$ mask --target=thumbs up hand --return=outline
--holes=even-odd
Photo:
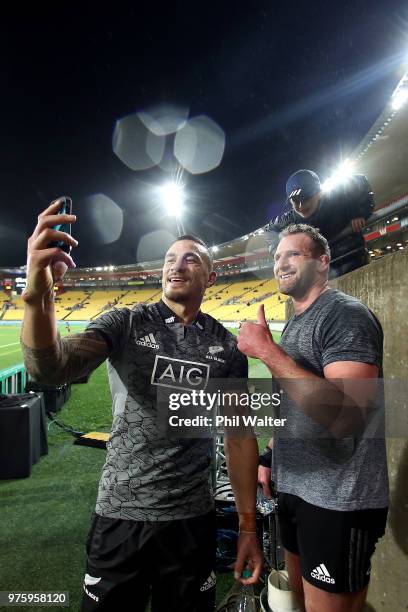
[[[264,306],[262,303],[259,307],[257,315],[257,324],[247,322],[243,323],[240,329],[238,337],[238,349],[247,356],[260,359],[268,355],[275,342],[269,330],[265,315]]]
[[[261,304],[258,309],[257,316],[257,324],[262,326],[269,331],[269,330],[266,319],[265,314],[264,304]]]

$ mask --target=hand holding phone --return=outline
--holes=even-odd
[[[59,199],[61,203],[57,215],[72,215],[72,198],[65,196]],[[50,243],[48,247],[57,247],[61,249],[65,252],[69,254],[71,250],[72,246],[66,243],[62,240],[58,240]],[[71,235],[71,223],[67,222],[57,224],[52,227],[53,230],[63,232]]]
[[[22,298],[27,302],[34,304],[41,303],[44,296],[52,293],[55,282],[61,280],[68,268],[74,268],[75,264],[70,254],[71,248],[79,243],[71,235],[71,223],[75,223],[76,219],[75,215],[69,214],[72,209],[72,202],[70,198],[64,197],[56,200],[45,210],[39,215],[37,224],[28,241],[27,280],[27,286]]]

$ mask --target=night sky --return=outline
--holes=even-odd
[[[198,176],[184,172],[183,179],[189,197],[184,222],[186,229],[216,245],[260,227],[283,208],[286,178],[301,166],[315,170],[324,180],[340,160],[348,156],[384,108],[408,64],[408,7],[406,2],[360,0],[337,2],[262,2],[177,2],[151,5],[110,3],[104,10],[96,3],[80,9],[38,9],[30,13],[22,9],[2,16],[0,41],[2,133],[0,199],[0,266],[22,265],[25,260],[25,240],[34,226],[37,214],[61,193],[71,195],[79,220],[73,233],[81,242],[73,254],[78,266],[132,263],[153,255],[152,244],[160,251],[160,238],[149,233],[168,230],[175,233],[174,221],[162,213],[152,189],[170,178],[174,135],[166,139],[165,168],[131,171],[112,151],[112,136],[117,119],[165,104],[189,109],[189,117],[207,115],[226,133],[225,153],[218,168]],[[108,245],[92,224],[88,196],[104,193],[123,210],[123,229],[119,239]]]

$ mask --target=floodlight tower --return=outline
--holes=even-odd
[[[185,234],[185,230],[182,221],[183,205],[185,198],[184,189],[183,185],[175,182],[171,182],[164,185],[161,189],[161,193],[162,201],[168,215],[175,217],[178,234],[181,235]]]

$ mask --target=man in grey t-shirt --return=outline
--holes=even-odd
[[[237,347],[247,355],[261,359],[267,366],[283,391],[281,409],[287,420],[287,428],[273,440],[273,469],[279,495],[279,518],[289,577],[301,605],[312,612],[357,612],[363,609],[370,575],[370,560],[378,540],[384,533],[388,502],[388,482],[383,425],[383,413],[379,380],[382,376],[382,351],[383,337],[380,324],[372,312],[359,301],[327,286],[330,252],[326,239],[313,227],[301,224],[290,226],[283,231],[276,251],[274,272],[281,292],[293,298],[295,314],[283,330],[280,347],[275,344],[267,326],[262,305],[258,317],[258,324],[245,323],[241,329]],[[266,484],[271,474],[270,468],[260,466],[260,481]]]

